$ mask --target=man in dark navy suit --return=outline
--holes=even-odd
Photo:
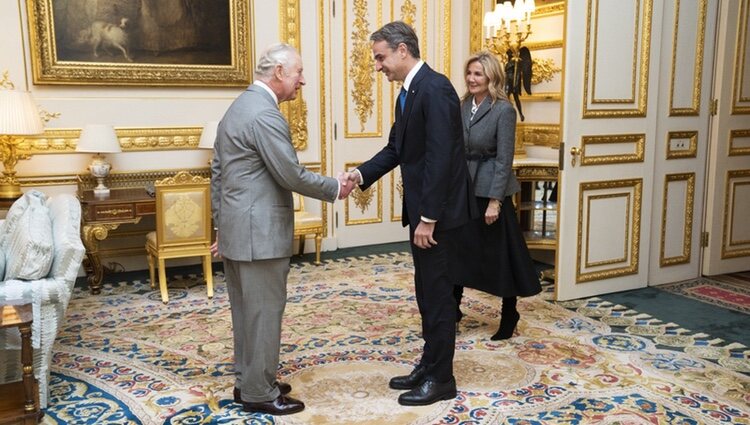
[[[409,375],[394,377],[389,384],[391,388],[409,390],[398,397],[401,405],[425,405],[456,397],[456,387],[452,364],[454,355],[456,307],[452,293],[455,280],[455,252],[458,233],[476,212],[465,159],[459,97],[448,79],[432,69],[420,59],[418,39],[413,29],[405,23],[398,21],[387,24],[370,36],[376,70],[384,73],[389,81],[404,82],[396,105],[395,122],[391,129],[388,144],[371,159],[358,167],[350,176],[365,190],[393,168],[400,165],[404,188],[402,223],[409,226],[411,246],[415,269],[415,291],[422,322],[424,348],[421,360]]]

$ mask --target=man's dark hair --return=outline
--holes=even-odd
[[[402,21],[394,21],[385,25],[373,33],[370,37],[370,41],[375,42],[386,41],[392,50],[396,50],[401,43],[405,44],[411,56],[416,59],[420,59],[418,38],[413,28]]]

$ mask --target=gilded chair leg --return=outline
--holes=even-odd
[[[149,253],[147,251],[147,259],[149,268],[150,280],[150,286],[152,290],[156,288],[155,274],[154,265],[154,260],[153,256]]]
[[[213,279],[212,270],[211,255],[207,255],[203,257],[203,265],[204,277],[206,281],[208,298],[212,298],[214,293],[213,292]]]
[[[321,262],[320,257],[321,255],[322,233],[316,233],[315,236],[315,245],[316,257],[315,264],[320,266]]]
[[[162,301],[164,304],[168,304],[168,299],[167,282],[166,273],[165,260],[159,258],[158,263],[159,283]]]

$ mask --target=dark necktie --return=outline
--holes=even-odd
[[[405,102],[407,94],[406,90],[402,87],[399,96],[399,102],[401,110],[402,115],[403,114],[405,106]]]

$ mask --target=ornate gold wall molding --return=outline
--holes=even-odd
[[[123,152],[197,149],[202,127],[133,127],[131,128],[119,128],[115,130]],[[46,129],[42,135],[25,136],[19,137],[18,150],[24,153],[37,155],[42,154],[74,153],[81,129]]]
[[[523,151],[523,146],[528,144],[551,147],[552,148],[559,148],[560,142],[560,125],[556,124],[518,124],[516,127],[516,151]]]
[[[307,126],[307,106],[301,90],[297,95],[296,99],[284,103],[280,105],[280,109],[287,119],[289,123],[292,140],[292,143],[296,150],[305,150],[307,147],[308,133]],[[282,41],[296,48],[301,53],[299,0],[281,0],[279,3],[279,19],[280,37]]]
[[[696,173],[683,173],[679,174],[667,174],[665,177],[662,206],[661,234],[660,249],[660,266],[663,267],[689,263],[691,258],[692,230],[694,202],[695,182]],[[686,189],[684,203],[685,208],[684,215],[683,242],[681,255],[669,257],[665,257],[665,247],[667,238],[666,231],[667,224],[669,195],[669,187],[671,183],[685,181]],[[676,212],[680,212],[678,207]]]
[[[556,48],[562,48],[565,42],[561,39],[559,40],[554,40],[531,42],[522,44],[532,51],[539,50],[553,49]]]
[[[443,0],[441,3],[444,11],[443,16],[443,73],[450,78],[451,72],[451,38],[452,30],[451,26],[452,4],[451,0]]]
[[[483,45],[483,28],[484,0],[470,0],[470,13],[469,55],[473,54],[481,50]]]
[[[532,18],[537,18],[547,16],[551,16],[555,15],[564,14],[566,9],[566,3],[564,0],[562,1],[537,6],[533,14],[532,13]]]
[[[697,26],[698,30],[695,36],[695,53],[693,73],[693,81],[691,105],[686,107],[678,107],[674,105],[674,98],[677,67],[677,48],[679,40],[678,36],[680,8],[680,0],[675,0],[674,7],[674,23],[672,53],[671,76],[669,100],[669,116],[699,116],[700,110],[702,75],[706,21],[707,7],[707,0],[700,0],[698,16],[697,17]]]
[[[327,126],[326,109],[327,105],[326,82],[326,15],[328,15],[326,7],[326,0],[319,0],[318,9],[319,35],[318,45],[319,65],[319,84],[320,96],[319,100],[320,126],[320,173],[327,176],[327,146],[328,142],[327,135]],[[328,202],[321,202],[321,213],[323,224],[323,238],[328,236]],[[330,40],[330,31],[328,38]]]
[[[364,132],[366,123],[372,115],[374,104],[372,93],[373,86],[375,82],[374,65],[369,40],[370,32],[366,0],[354,0],[354,13],[355,17],[351,34],[353,45],[351,55],[351,63],[349,69],[349,77],[352,81],[353,87],[352,95],[355,106],[355,112],[359,118],[360,132]]]
[[[344,202],[345,226],[365,224],[382,223],[383,210],[382,205],[382,201],[383,183],[381,178],[377,182],[364,191],[357,187]],[[351,217],[350,211],[352,202],[360,211],[363,215],[371,209],[373,200],[375,203],[375,216],[365,217],[356,219]],[[349,170],[356,168],[362,162],[344,163],[344,169]]]
[[[549,82],[553,80],[555,74],[561,72],[562,68],[556,66],[552,58],[541,59],[537,58],[532,60],[532,75],[531,84],[536,85],[545,82]]]

